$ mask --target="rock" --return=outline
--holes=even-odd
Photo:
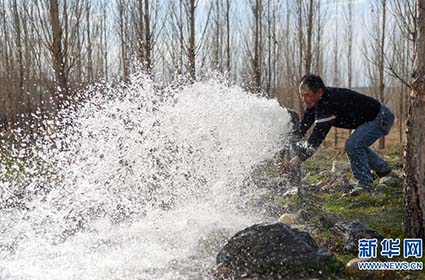
[[[344,250],[353,253],[358,254],[358,240],[364,238],[371,239],[376,238],[379,242],[384,238],[378,232],[370,228],[366,225],[357,220],[353,222],[349,223],[345,222],[339,222],[335,224],[332,228],[333,231],[342,238],[344,245]]]
[[[346,272],[350,274],[350,275],[354,275],[359,273],[360,271],[358,267],[358,263],[368,261],[368,259],[357,258],[353,258],[355,259],[352,259],[347,263],[345,268]]]
[[[335,160],[332,162],[332,166],[331,171],[333,173],[340,173],[344,171],[349,171],[350,169],[350,164],[346,162],[336,161]]]
[[[358,265],[359,262],[364,262],[371,261],[368,259],[355,258],[353,259],[352,259],[347,263],[345,267],[345,271],[350,275],[367,279],[372,279],[377,276],[377,273],[375,271],[359,270]]]
[[[319,216],[319,221],[323,228],[331,228],[337,223],[340,218],[336,215],[331,213],[325,212]]]
[[[400,179],[393,177],[386,176],[388,177],[384,177],[379,180],[379,184],[383,184],[391,188],[398,187],[402,188],[401,187],[401,183]]]
[[[303,208],[297,211],[297,214],[300,219],[305,223],[307,223],[312,220],[317,213],[318,212],[315,212],[317,208],[313,206],[304,206]]]
[[[307,279],[315,277],[320,277],[328,271],[332,271],[341,266],[340,264],[332,253],[326,251],[320,250],[313,238],[307,233],[294,229],[283,223],[275,223],[273,224],[258,224],[247,228],[239,232],[231,238],[219,252],[216,258],[217,265],[221,271],[226,271],[224,279],[246,279],[242,277],[252,277],[262,279]]]
[[[282,215],[281,215],[278,220],[279,222],[291,225],[296,224],[299,222],[299,218],[300,218],[298,214],[286,213]]]
[[[218,228],[209,232],[198,241],[196,252],[202,252],[202,254],[207,255],[212,255],[216,253],[221,247],[224,243],[231,235],[230,231],[226,229],[222,228]]]
[[[364,262],[379,261],[376,259],[368,259],[354,258],[349,261],[345,266],[345,270],[348,275],[352,276],[353,277],[349,279],[382,279],[391,280],[400,279],[400,275],[396,275],[395,271],[387,270],[359,270],[358,265],[359,262]],[[403,279],[407,279],[405,276]]]
[[[334,180],[329,184],[324,186],[323,189],[329,191],[335,191],[345,193],[347,193],[352,190],[352,186],[351,185],[348,178],[343,174],[341,174],[334,178]]]
[[[383,192],[388,189],[388,186],[385,184],[383,184],[379,183],[379,184],[375,186],[375,190],[378,192]]]

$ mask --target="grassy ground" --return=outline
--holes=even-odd
[[[320,217],[326,212],[338,216],[341,220],[349,222],[359,220],[380,233],[385,238],[403,238],[403,169],[403,144],[398,143],[398,132],[394,131],[387,141],[385,150],[377,151],[394,167],[391,175],[395,178],[394,182],[381,190],[378,195],[364,194],[356,197],[344,196],[343,192],[337,190],[323,191],[327,184],[331,184],[337,179],[332,176],[341,176],[341,173],[337,174],[328,171],[332,168],[333,161],[347,162],[343,149],[343,144],[348,134],[347,132],[336,148],[333,144],[333,134],[329,135],[324,146],[311,158],[303,164],[303,182],[313,188],[318,188],[317,190],[309,191],[301,197],[294,196],[282,198],[282,204],[287,209],[313,209],[310,219],[310,225],[313,229],[315,239],[329,250],[335,253],[339,260],[345,264],[350,260],[358,256],[344,251],[342,245],[333,232],[320,221]],[[385,271],[370,275],[351,276],[343,272],[328,277],[331,279],[425,279],[425,272],[393,272]],[[348,168],[342,174],[348,179],[353,178]],[[406,261],[402,258],[394,258],[392,259],[384,259],[381,261]],[[425,263],[425,258],[420,259],[408,259],[407,261],[421,261]],[[374,180],[376,186],[379,180]]]

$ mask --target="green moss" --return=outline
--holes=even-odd
[[[314,211],[307,211],[313,215],[308,222],[315,227],[315,238],[318,243],[332,251],[341,262],[345,264],[350,260],[358,256],[343,251],[343,242],[337,239],[333,231],[320,225],[319,217],[325,213],[331,213],[339,216],[342,221],[350,222],[356,220],[361,221],[387,238],[403,238],[403,222],[404,210],[402,188],[403,190],[403,182],[401,178],[403,162],[403,147],[400,143],[399,144],[387,145],[386,149],[380,152],[384,157],[393,167],[393,172],[391,176],[397,178],[393,183],[372,194],[365,194],[355,197],[345,196],[340,192],[309,192],[301,197],[295,195],[287,197],[281,199],[282,204],[297,209],[314,209]],[[303,182],[312,185],[316,185],[323,180],[327,180],[332,181],[332,176],[341,176],[325,171],[330,170],[333,160],[344,160],[344,154],[332,149],[322,149],[316,155],[305,162],[303,166],[304,174]],[[418,272],[403,271],[395,273],[395,279],[401,279],[408,276],[412,279],[425,279],[424,271]],[[350,276],[345,275],[344,272],[339,272],[328,279],[351,279]],[[350,179],[351,174],[348,172],[343,175]],[[425,262],[424,260],[413,259],[407,261],[420,261]],[[376,179],[375,185],[379,184],[379,179]]]
[[[343,197],[341,193],[332,193],[332,194],[320,196],[323,202],[323,210],[342,216],[347,221],[359,220],[381,233],[384,237],[393,238],[402,238],[403,207],[403,198],[401,194],[396,195],[385,193],[377,197],[374,197],[368,194],[363,194],[356,197]]]

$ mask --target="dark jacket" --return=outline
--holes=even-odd
[[[303,161],[311,156],[323,141],[332,126],[340,128],[355,129],[362,124],[374,120],[380,111],[380,102],[373,98],[354,91],[349,89],[342,88],[326,87],[321,99],[314,107],[305,111],[300,124],[300,134],[304,137],[309,128],[314,124],[312,133],[307,141],[306,145],[298,144],[297,154]]]

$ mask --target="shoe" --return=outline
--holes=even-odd
[[[388,175],[392,172],[392,171],[391,167],[388,171],[382,172],[376,172],[375,170],[375,174],[380,178],[384,177]]]
[[[373,186],[363,185],[360,184],[356,186],[349,192],[348,196],[358,196],[363,193],[371,193],[373,190]]]

